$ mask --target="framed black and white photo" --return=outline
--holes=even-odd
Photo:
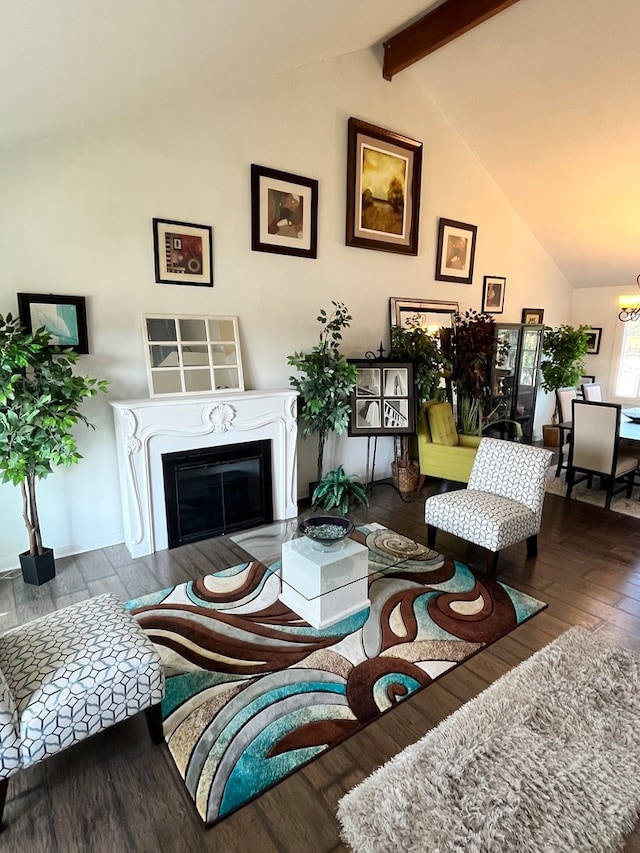
[[[47,294],[17,293],[20,320],[25,328],[31,333],[43,327],[50,336],[49,345],[72,349],[81,355],[89,352],[88,341],[85,297]]]
[[[472,284],[477,232],[477,226],[452,220],[440,218],[437,242],[437,250],[435,279],[437,280],[467,284]]]
[[[503,313],[506,284],[506,278],[497,276],[484,276],[483,283],[483,292],[482,309],[483,313],[493,313],[498,314]]]
[[[602,327],[592,327],[587,330],[588,343],[587,354],[599,354],[602,331]]]
[[[257,251],[312,258],[317,258],[318,186],[317,180],[252,164],[251,169],[251,249]]]
[[[544,313],[544,309],[536,308],[522,308],[521,323],[528,325],[537,325],[543,323]]]
[[[349,363],[354,364],[357,370],[356,384],[350,398],[351,413],[348,431],[349,436],[392,435],[413,434],[415,430],[415,400],[413,378],[413,364],[409,362],[396,362],[383,360],[349,359]]]
[[[156,282],[166,284],[191,285],[213,287],[212,258],[212,227],[170,220],[153,218],[154,259]]]

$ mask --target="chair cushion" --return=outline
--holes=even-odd
[[[429,427],[433,443],[454,446],[458,445],[458,437],[450,403],[446,402],[432,404],[426,409]]]
[[[426,523],[495,552],[536,534],[539,528],[539,521],[536,513],[517,501],[485,491],[465,489],[432,496],[425,501],[425,519]]]
[[[0,666],[15,700],[19,721],[21,763],[28,766],[86,737],[161,701],[164,693],[164,675],[158,652],[135,620],[115,595],[108,594],[80,602],[9,631],[0,637]]]

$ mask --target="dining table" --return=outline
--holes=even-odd
[[[632,408],[628,409],[622,409],[618,434],[620,438],[640,442],[640,408]],[[561,432],[560,443],[561,447],[568,439],[567,438],[572,428],[572,421],[566,421],[556,424]]]

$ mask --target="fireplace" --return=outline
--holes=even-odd
[[[252,442],[270,442],[271,503],[273,520],[284,520],[297,517],[297,477],[296,454],[297,431],[295,390],[233,392],[203,395],[187,395],[112,402],[115,420],[125,542],[133,557],[143,556],[169,547],[163,456],[182,452],[227,448]],[[264,476],[267,483],[268,475],[265,467]]]
[[[273,522],[271,463],[271,441],[263,440],[213,448],[207,448],[163,454],[162,458],[169,548],[212,537]]]

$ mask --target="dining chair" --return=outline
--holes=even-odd
[[[570,498],[574,486],[585,479],[590,489],[594,474],[601,478],[602,487],[606,489],[605,508],[609,510],[613,494],[626,488],[627,497],[631,497],[637,471],[640,461],[635,454],[619,449],[618,444],[621,410],[621,406],[616,404],[574,399],[572,403],[572,432],[567,469],[567,486],[566,497]],[[617,482],[621,482],[620,489],[614,489]]]
[[[560,423],[566,424],[571,422],[572,418],[572,411],[571,406],[572,400],[577,398],[578,392],[578,387],[563,387],[556,390],[556,404]],[[558,454],[558,459],[555,476],[559,476],[563,467],[566,467],[565,460],[568,456],[570,447],[571,430],[566,428],[560,428],[560,438]]]
[[[581,386],[583,400],[587,401],[602,402],[601,383],[593,382],[591,383],[583,383]]]

